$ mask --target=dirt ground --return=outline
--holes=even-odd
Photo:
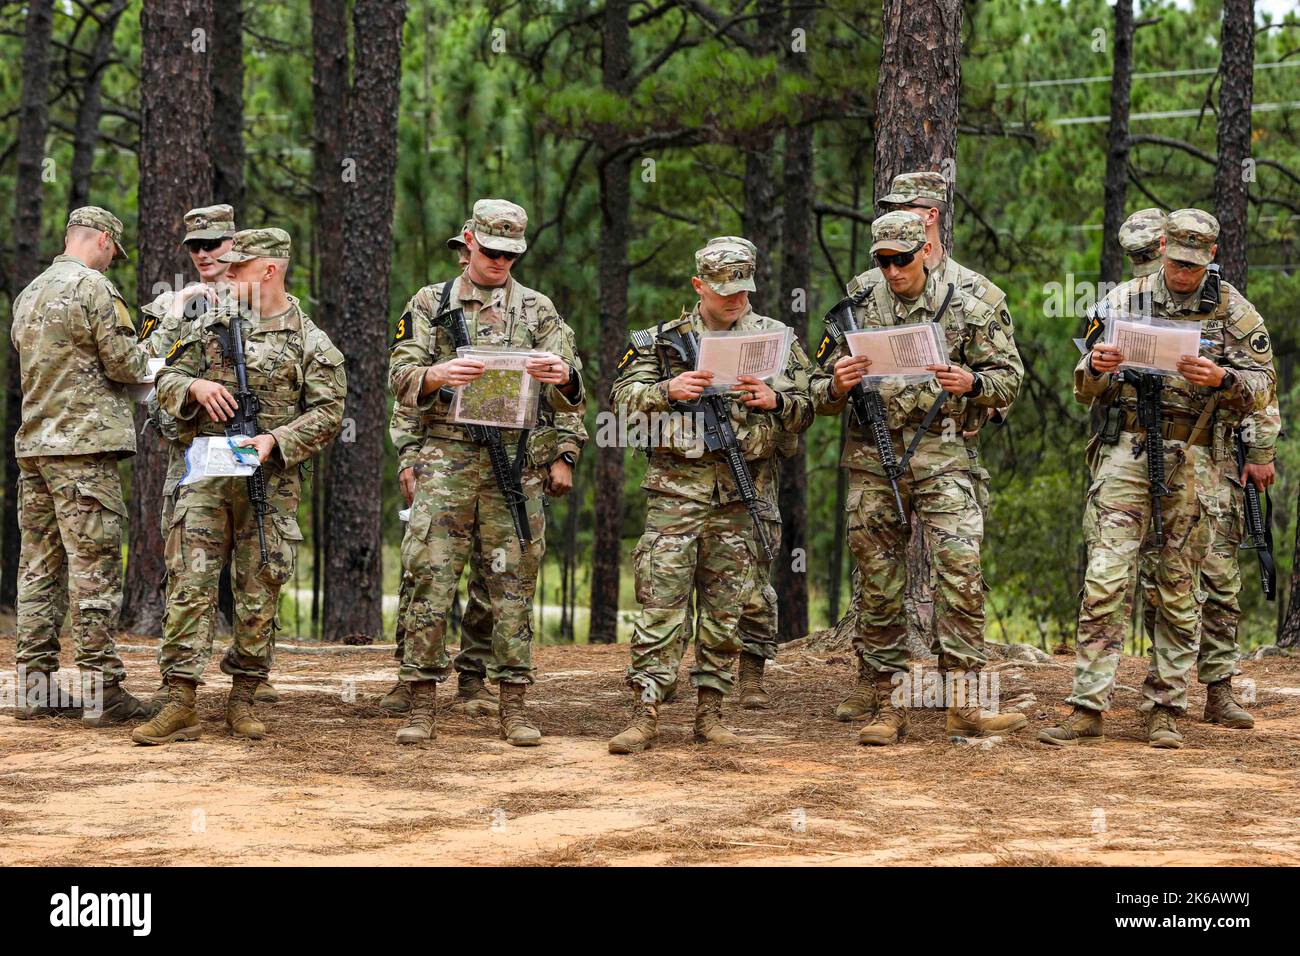
[[[395,676],[391,653],[375,647],[278,654],[274,679],[283,701],[259,709],[270,727],[268,740],[242,743],[226,735],[222,712],[228,680],[214,668],[199,697],[206,732],[200,741],[157,748],[134,747],[125,728],[87,730],[70,720],[19,721],[0,711],[0,865],[464,864],[1300,864],[1300,659],[1275,657],[1242,665],[1257,688],[1255,732],[1225,730],[1188,718],[1184,750],[1158,752],[1145,746],[1135,708],[1144,663],[1126,658],[1104,747],[1056,751],[1033,743],[1035,732],[1065,713],[1069,660],[998,663],[1002,700],[1019,704],[1031,718],[1030,728],[986,746],[948,742],[939,712],[921,712],[906,743],[886,750],[856,746],[857,725],[836,723],[830,713],[852,680],[849,655],[813,642],[787,648],[767,681],[778,702],[771,712],[726,710],[747,744],[740,752],[712,752],[690,743],[693,693],[663,710],[661,742],[648,754],[614,758],[605,749],[628,715],[625,647],[540,647],[531,706],[546,736],[541,748],[513,749],[497,738],[494,720],[439,714],[437,743],[427,749],[399,748],[392,741],[399,722],[373,704]],[[128,686],[144,694],[156,684],[154,652],[144,640],[127,639]],[[0,637],[0,670],[13,673],[12,623]],[[1196,686],[1191,711],[1198,718],[1205,696]]]

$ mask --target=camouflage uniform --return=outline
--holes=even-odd
[[[14,303],[11,338],[20,367],[23,415],[14,442],[20,471],[18,501],[21,550],[17,602],[17,662],[19,670],[53,672],[59,668],[59,625],[70,602],[77,666],[115,685],[125,676],[113,639],[122,598],[122,529],[126,513],[117,461],[136,452],[132,401],[125,385],[148,377],[147,355],[136,345],[136,334],[124,300],[109,278],[70,255],[61,255],[20,293]],[[104,209],[86,207],[74,211],[67,223],[107,231],[121,250],[121,223]]]
[[[1203,322],[1201,355],[1230,370],[1220,390],[1194,386],[1175,374],[1167,377],[1162,398],[1169,495],[1163,498],[1165,544],[1153,569],[1150,595],[1155,612],[1152,667],[1143,685],[1144,711],[1159,706],[1178,714],[1185,710],[1187,678],[1196,654],[1203,592],[1198,586],[1215,524],[1230,521],[1231,502],[1224,494],[1212,434],[1223,423],[1231,425],[1268,404],[1275,382],[1270,341],[1261,316],[1230,284],[1223,282],[1216,314]],[[1069,702],[1082,709],[1101,713],[1110,706],[1115,674],[1132,605],[1132,579],[1152,512],[1142,432],[1135,419],[1136,390],[1114,374],[1093,375],[1086,352],[1075,369],[1075,396],[1083,404],[1121,405],[1125,418],[1119,442],[1111,446],[1092,440],[1088,453],[1095,465],[1085,507],[1084,528],[1088,551],[1085,592],[1080,611],[1074,686]],[[1121,285],[1106,297],[1110,309],[1165,319],[1197,320],[1202,289],[1180,296],[1167,289],[1162,270]],[[1167,257],[1207,264],[1218,223],[1200,210],[1184,210],[1169,215]]]
[[[400,405],[418,411],[423,444],[414,459],[418,485],[402,547],[403,573],[412,577],[409,604],[403,617],[404,655],[398,677],[407,682],[440,682],[448,678],[451,664],[445,649],[447,621],[463,566],[472,548],[490,571],[484,575],[493,612],[491,657],[488,679],[515,686],[532,683],[532,607],[538,569],[544,551],[543,470],[538,460],[527,460],[521,472],[532,541],[522,548],[491,468],[487,448],[470,441],[464,427],[448,421],[451,406],[438,391],[420,395],[427,368],[457,356],[448,331],[434,321],[445,291],[447,309],[463,308],[473,341],[480,345],[552,352],[567,362],[577,380],[577,395],[570,401],[557,386],[543,386],[543,397],[557,413],[583,414],[584,397],[572,332],[548,298],[511,279],[497,289],[477,287],[465,271],[446,291],[444,282],[425,287],[411,298],[398,324],[390,358],[389,385]],[[526,215],[520,207],[497,200],[480,200],[475,207],[476,234],[522,244]],[[513,457],[520,433],[503,428],[502,440]]]
[[[953,362],[976,374],[977,393],[947,398],[940,418],[921,438],[907,472],[897,481],[905,506],[921,521],[927,535],[937,583],[935,613],[941,669],[978,670],[984,663],[984,586],[980,567],[983,515],[961,426],[971,408],[1006,408],[1015,400],[1023,374],[1009,314],[954,286],[952,299],[941,321]],[[903,609],[908,531],[898,520],[891,487],[863,426],[853,420],[841,464],[850,470],[848,538],[857,562],[855,650],[877,674],[906,670],[909,664]],[[856,322],[863,329],[932,321],[949,288],[937,270],[930,272],[921,295],[912,303],[897,297],[883,280],[857,290]],[[918,384],[881,381],[880,390],[899,460],[939,391],[936,380]],[[829,325],[817,352],[820,366],[813,376],[812,393],[817,414],[842,414],[849,397],[832,398],[833,365],[849,352],[841,330]],[[899,251],[925,242],[921,219],[909,213],[893,212],[873,223],[873,238]]]
[[[636,623],[627,678],[646,703],[657,704],[677,678],[691,594],[698,589],[700,612],[693,685],[727,694],[733,686],[732,664],[739,653],[753,647],[766,657],[775,652],[776,602],[770,583],[770,561],[763,554],[729,468],[720,454],[702,451],[678,416],[651,452],[642,488],[648,492],[646,529],[633,554],[636,596],[643,609]],[[727,401],[730,418],[759,495],[765,531],[774,553],[779,553],[781,525],[777,504],[779,450],[786,438],[807,429],[813,417],[808,394],[809,362],[795,341],[784,374],[771,383],[780,403],[775,411],[751,409],[737,401]],[[634,334],[621,359],[610,402],[621,415],[667,413],[673,409],[664,385],[686,369],[674,354],[667,368],[662,363],[673,332],[700,332],[706,329],[697,307],[677,319]],[[707,246],[696,256],[700,276],[722,295],[753,288],[753,248],[733,242]],[[781,322],[748,311],[731,327],[737,331],[784,328]],[[748,268],[747,278],[730,282],[733,261]]]
[[[270,561],[261,567],[257,529],[244,478],[209,478],[179,486],[166,543],[166,558],[171,584],[160,663],[164,676],[197,682],[210,652],[218,581],[224,562],[231,561],[235,600],[234,641],[220,668],[232,676],[264,680],[269,671],[280,589],[292,574],[297,543],[303,540],[297,518],[300,489],[299,466],[328,445],[341,426],[346,390],[344,357],[290,296],[290,309],[270,317],[246,311],[236,317],[232,308],[210,311],[185,329],[169,353],[156,383],[161,408],[176,419],[180,441],[187,446],[198,436],[224,436],[224,423],[214,421],[189,393],[197,378],[222,383],[233,394],[236,389],[235,367],[222,348],[231,320],[242,322],[248,385],[261,401],[259,427],[276,438],[274,450],[263,466],[267,486],[268,512],[263,523]],[[289,257],[289,237],[280,229],[243,230],[221,261]]]

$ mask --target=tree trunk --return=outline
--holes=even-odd
[[[336,343],[347,355],[348,391],[344,431],[329,451],[330,506],[325,550],[323,639],[336,640],[353,635],[380,636],[382,629],[381,496],[375,493],[375,478],[382,474],[386,420],[387,349],[389,298],[402,31],[406,10],[405,0],[357,0],[353,15],[356,72],[347,110],[347,158],[355,161],[355,176],[345,183],[344,232],[348,239],[343,258],[342,278],[346,292]]]
[[[1102,283],[1113,284],[1120,282],[1123,273],[1124,255],[1119,243],[1119,230],[1124,221],[1129,147],[1129,122],[1134,26],[1132,3],[1122,1],[1115,4],[1115,19],[1109,125],[1104,185],[1102,246],[1100,260],[1100,279]]]
[[[743,183],[742,229],[745,237],[755,244],[757,249],[755,279],[756,290],[748,295],[754,312],[765,315],[781,310],[784,304],[774,292],[776,278],[773,266],[773,255],[779,242],[780,223],[778,219],[781,209],[776,194],[775,138],[771,133],[757,134],[745,151],[745,169]]]
[[[1249,180],[1254,177],[1248,174],[1252,131],[1251,114],[1253,90],[1254,32],[1254,0],[1224,0],[1220,48],[1220,95],[1217,134],[1218,159],[1215,177],[1215,211],[1220,224],[1217,258],[1224,278],[1245,295],[1247,286],[1247,196]]]
[[[244,75],[242,34],[243,14],[243,0],[216,0],[214,7],[214,29],[211,49],[215,66],[212,72],[214,114],[211,135],[213,173],[212,202],[232,204],[236,212],[236,223],[244,223],[244,205],[243,79]]]
[[[344,118],[348,115],[348,32],[346,18],[346,0],[311,0],[313,60],[312,80],[313,98],[313,183],[316,200],[314,242],[319,273],[317,323],[331,335],[338,329],[342,309],[343,199]]]
[[[902,172],[924,170],[941,171],[955,184],[962,15],[962,0],[934,0],[925,4],[899,0],[883,0],[883,46],[878,80],[873,188],[876,201],[887,192],[892,176]],[[952,217],[951,208],[943,223],[941,239],[945,248],[951,247]]]
[[[609,393],[616,375],[615,362],[627,340],[628,261],[631,158],[615,144],[602,150],[598,158],[601,214],[598,267],[600,331],[594,388],[600,412],[611,412]],[[595,448],[595,508],[589,639],[590,643],[614,643],[617,631],[624,495],[623,448]],[[603,19],[603,88],[617,95],[626,95],[631,60],[629,0],[608,0]]]
[[[950,180],[949,213],[942,219],[941,242],[950,249],[953,221],[951,195],[956,173],[955,159],[959,107],[962,0],[939,0],[923,4],[894,0],[883,0],[883,44],[878,84],[873,188],[876,200],[886,193],[892,177],[900,172],[927,170],[943,172]],[[933,603],[929,585],[928,552],[917,522],[914,526],[907,560],[908,570],[907,607],[909,643],[913,654],[927,654]]]
[[[86,73],[81,84],[81,98],[75,123],[68,207],[69,212],[90,203],[90,183],[99,136],[99,128],[102,109],[102,78],[114,51],[114,37],[118,22],[127,5],[127,0],[116,0],[100,21]]]
[[[137,298],[144,302],[184,281],[191,262],[180,246],[184,233],[182,215],[188,209],[208,203],[212,172],[207,133],[212,122],[211,53],[205,42],[213,34],[212,0],[145,0],[141,14],[139,197],[138,214]],[[136,412],[137,444],[129,509],[128,558],[122,617],[123,629],[142,634],[161,635],[164,606],[163,594],[164,562],[159,517],[167,455],[164,442],[153,428],[147,428],[143,409]]]
[[[811,294],[815,188],[814,183],[813,126],[799,118],[785,132],[783,180],[782,251],[781,283],[777,299],[783,312],[789,306],[788,319],[800,342],[809,342],[809,301]],[[785,642],[806,635],[809,629],[809,614],[806,529],[807,510],[806,441],[801,434],[796,455],[782,463],[779,502],[783,525],[781,553],[776,564],[775,587],[778,599],[778,641]],[[786,36],[801,28],[811,33],[812,10],[792,3]],[[787,57],[791,71],[806,72],[806,54],[791,52]],[[802,568],[793,569],[795,551],[802,551]]]
[[[16,148],[17,162],[15,183],[14,252],[9,273],[11,303],[21,291],[40,271],[40,241],[43,192],[42,171],[48,127],[48,93],[52,24],[52,0],[31,0],[28,5],[22,60],[22,80]],[[3,566],[0,570],[0,606],[16,606],[17,573],[20,555],[20,538],[17,519],[18,467],[14,452],[14,443],[21,416],[22,401],[20,364],[14,351],[9,348],[4,438],[5,464],[5,484],[3,530]]]

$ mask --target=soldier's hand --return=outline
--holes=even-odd
[[[711,371],[689,371],[680,374],[669,381],[668,388],[668,395],[671,400],[687,402],[697,400],[711,383],[714,375]]]
[[[1252,481],[1259,490],[1266,490],[1274,483],[1276,475],[1275,463],[1262,464],[1246,463],[1242,472],[1241,477],[1243,485],[1248,480]]]
[[[1115,371],[1124,361],[1123,353],[1114,345],[1103,343],[1098,343],[1092,348],[1089,361],[1092,371],[1098,375],[1106,374]]]
[[[231,419],[237,410],[237,403],[233,395],[221,384],[203,379],[196,379],[190,387],[189,392],[191,398],[205,409],[212,420],[224,422]]]
[[[777,406],[777,400],[775,391],[760,379],[747,375],[741,375],[734,390],[744,394],[742,401],[747,407],[765,410],[774,410]]]
[[[836,398],[846,395],[863,380],[871,364],[870,359],[865,356],[845,356],[836,361],[834,368],[833,388]]]
[[[209,287],[202,283],[192,283],[182,289],[173,296],[169,309],[169,315],[173,318],[180,318],[184,316],[193,316],[199,297],[206,298],[210,307],[215,301],[215,294]]]
[[[432,392],[445,385],[460,387],[480,377],[486,368],[485,364],[480,360],[464,358],[456,358],[426,369],[424,395]]]
[[[1226,374],[1225,370],[1210,359],[1192,355],[1184,355],[1179,358],[1178,369],[1179,374],[1189,382],[1194,385],[1216,388],[1221,385]]]
[[[544,482],[544,489],[547,495],[554,497],[562,497],[572,489],[573,481],[573,470],[571,465],[562,458],[557,458],[550,466],[548,474]]]
[[[542,353],[527,360],[525,366],[526,371],[537,380],[544,383],[558,386],[562,386],[568,383],[570,376],[570,369],[568,363],[560,357],[550,353]]]
[[[414,466],[400,470],[398,475],[400,491],[408,508],[412,505],[416,487],[416,479]]]
[[[963,395],[970,391],[974,384],[974,374],[960,366],[948,364],[926,365],[927,370],[933,371],[943,391],[953,395]]]
[[[233,439],[234,444],[242,446],[251,446],[256,449],[260,462],[265,463],[275,448],[276,440],[272,434],[260,434],[255,436],[238,436]]]

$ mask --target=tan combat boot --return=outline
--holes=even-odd
[[[255,703],[277,703],[280,699],[278,692],[268,681],[260,681],[255,690],[253,699]]]
[[[769,709],[773,706],[770,696],[762,686],[761,682],[766,661],[762,656],[743,652],[740,656],[738,694],[740,704],[743,709]]]
[[[259,679],[236,674],[233,678],[225,712],[227,725],[234,737],[253,739],[262,739],[266,732],[265,726],[254,714],[254,698]]]
[[[409,682],[410,711],[407,724],[397,731],[396,740],[397,744],[424,744],[436,738],[436,731],[434,726],[437,683],[432,681]]]
[[[877,704],[876,673],[865,660],[858,656],[858,671],[857,682],[848,696],[836,707],[835,714],[837,720],[847,722],[868,719],[875,716]]]
[[[1105,743],[1102,712],[1075,706],[1070,715],[1061,725],[1045,729],[1039,732],[1037,741],[1059,747]]]
[[[889,745],[897,743],[904,739],[909,728],[907,708],[895,706],[892,699],[893,681],[892,673],[881,672],[876,674],[872,689],[874,716],[870,724],[862,729],[859,735],[858,742],[863,745]]]
[[[947,711],[946,730],[949,737],[985,737],[1019,730],[1028,724],[1028,716],[1014,710],[999,714],[987,713],[978,705],[978,701],[967,699],[967,686],[965,681],[959,678],[949,682],[946,677],[946,673],[975,674],[970,671],[964,672],[945,672],[945,688],[951,688],[952,698]]]
[[[740,738],[725,726],[722,720],[722,707],[723,693],[717,689],[701,686],[698,690],[697,706],[694,723],[694,738],[696,742],[728,747],[740,746],[742,742]]]
[[[1235,729],[1251,729],[1255,725],[1252,715],[1244,709],[1235,694],[1230,677],[1207,685],[1207,695],[1204,718],[1207,722],[1219,724],[1225,727]]]
[[[631,723],[621,732],[609,741],[608,749],[611,754],[630,754],[649,750],[658,736],[657,718],[658,714],[658,704],[648,703],[638,697]]]
[[[168,700],[157,715],[133,731],[132,738],[135,743],[147,745],[159,745],[178,741],[197,740],[201,735],[201,723],[196,708],[196,682],[182,678],[172,677],[167,679],[168,691]]]
[[[480,675],[461,671],[458,676],[456,698],[452,706],[452,711],[475,717],[499,716],[499,705],[497,699]]]
[[[405,714],[409,712],[411,707],[411,686],[409,682],[399,680],[378,702],[378,706],[387,712],[394,714]]]
[[[1154,705],[1148,715],[1148,742],[1151,747],[1162,749],[1180,749],[1183,743],[1183,736],[1178,732],[1176,722],[1176,715],[1173,709],[1159,705]]]
[[[168,682],[164,677],[148,702],[151,707],[156,706],[160,709],[165,706],[170,698],[170,692]]]
[[[501,737],[514,746],[535,746],[539,744],[542,736],[539,730],[526,715],[524,707],[527,684],[520,683],[507,683],[503,681],[499,683],[500,691],[499,716]]]

